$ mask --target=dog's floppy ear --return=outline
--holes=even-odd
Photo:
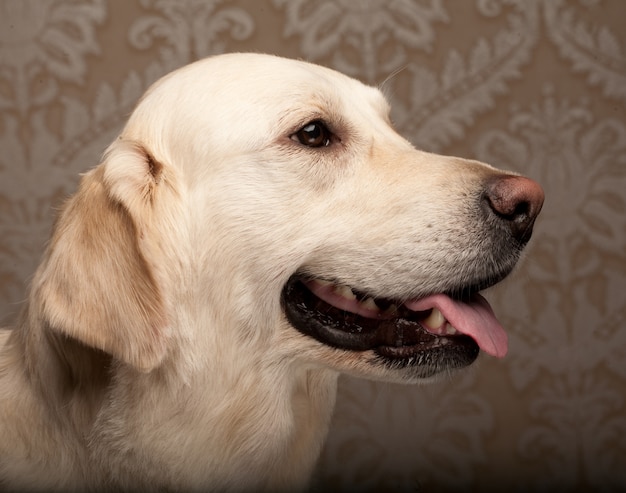
[[[155,266],[159,259],[153,257],[158,254],[149,243],[153,241],[153,202],[157,199],[159,183],[162,179],[163,167],[141,146],[118,140],[105,155],[103,163],[83,176],[77,193],[68,201],[56,223],[48,249],[33,284],[34,300],[46,324],[53,330],[75,339],[88,346],[97,348],[143,371],[150,371],[160,363],[166,353],[166,313],[163,296]]]

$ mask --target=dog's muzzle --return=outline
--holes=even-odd
[[[508,274],[531,235],[533,226],[544,200],[543,189],[533,181],[516,175],[501,174],[487,180],[480,202],[486,226],[498,240],[501,267],[492,265],[493,272],[469,285],[458,286],[453,292],[463,294],[455,298],[442,293],[411,300],[398,300],[375,298],[359,292],[357,288],[297,274],[293,275],[284,287],[281,300],[285,315],[293,327],[327,345],[339,349],[353,351],[374,351],[380,358],[404,365],[424,365],[437,370],[466,366],[475,360],[480,350],[497,357],[503,357],[508,350],[507,336],[488,303],[478,292],[498,282]],[[478,270],[485,276],[484,267]]]

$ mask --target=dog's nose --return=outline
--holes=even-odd
[[[492,179],[487,183],[485,195],[485,199],[491,211],[507,224],[513,236],[521,243],[525,243],[530,239],[534,222],[542,207],[544,199],[544,193],[540,185],[532,180],[521,176],[511,175],[504,175]]]

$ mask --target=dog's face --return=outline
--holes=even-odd
[[[478,291],[494,284],[510,273],[528,239],[543,199],[541,189],[529,180],[505,174],[485,164],[417,151],[391,127],[388,104],[379,91],[333,71],[310,64],[261,55],[226,55],[199,62],[175,72],[155,85],[140,102],[118,141],[111,146],[100,172],[107,196],[129,213],[135,243],[159,300],[158,323],[150,322],[152,338],[159,341],[155,354],[139,365],[148,369],[173,354],[171,341],[187,340],[197,362],[221,347],[252,348],[278,359],[325,366],[359,376],[398,381],[416,381],[447,369],[465,366],[476,358],[480,348],[498,357],[506,353],[506,336]],[[156,337],[154,326],[168,326]]]

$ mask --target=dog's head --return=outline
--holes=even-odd
[[[238,54],[210,58],[183,68],[159,81],[141,100],[118,140],[111,145],[101,165],[89,173],[60,219],[36,287],[51,327],[143,370],[153,369],[168,359],[184,358],[195,367],[212,358],[238,359],[238,351],[257,352],[267,360],[299,361],[373,378],[411,381],[473,362],[480,349],[499,357],[507,351],[506,336],[479,291],[501,281],[513,268],[529,238],[544,197],[540,187],[528,179],[499,171],[485,164],[418,151],[392,129],[387,102],[379,91],[321,66],[264,55]]]

